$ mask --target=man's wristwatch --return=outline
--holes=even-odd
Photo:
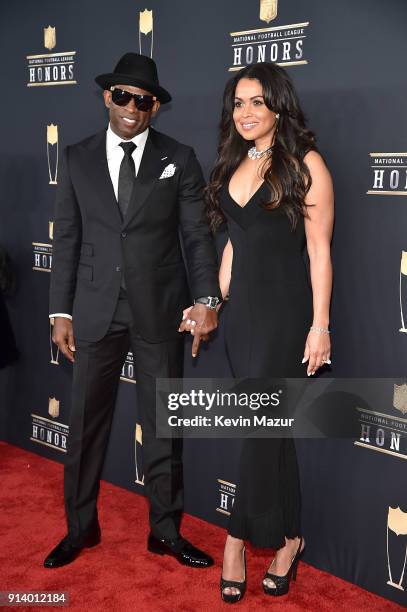
[[[194,304],[203,304],[209,308],[210,309],[215,310],[221,301],[219,297],[209,296],[205,297],[201,297],[194,300]]]

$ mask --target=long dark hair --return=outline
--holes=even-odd
[[[210,176],[210,180],[206,190],[206,207],[211,227],[214,232],[225,219],[219,205],[219,192],[223,185],[227,183],[253,143],[244,139],[237,131],[233,119],[235,93],[237,84],[241,78],[257,79],[261,84],[265,106],[279,115],[271,156],[266,156],[264,170],[264,179],[271,191],[271,200],[264,206],[270,210],[281,206],[287,214],[294,230],[300,216],[306,216],[305,197],[311,185],[311,177],[308,169],[303,160],[306,153],[311,150],[317,150],[315,136],[306,126],[305,118],[292,83],[286,71],[275,63],[265,62],[251,65],[241,70],[227,82],[224,93],[221,119],[217,160]]]

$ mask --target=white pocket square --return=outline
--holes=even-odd
[[[176,165],[172,163],[165,167],[159,179],[165,179],[173,176],[176,170]]]

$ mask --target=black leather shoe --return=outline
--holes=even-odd
[[[158,539],[150,532],[148,539],[148,550],[153,553],[163,555],[167,554],[176,558],[179,563],[192,567],[203,568],[212,566],[214,563],[213,559],[208,555],[194,546],[181,536],[175,540]]]
[[[75,560],[76,558],[84,548],[90,548],[99,544],[101,539],[100,531],[99,529],[87,537],[82,545],[73,545],[70,541],[67,535],[51,552],[46,558],[44,562],[44,568],[57,568],[68,564]]]

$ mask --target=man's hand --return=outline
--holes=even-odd
[[[181,323],[179,329],[180,332],[186,331],[191,333],[194,337],[192,345],[192,357],[196,357],[198,353],[201,340],[207,340],[210,332],[217,328],[218,323],[217,318],[217,312],[209,308],[203,304],[196,304],[187,310],[187,314]]]
[[[72,322],[70,319],[63,317],[55,317],[52,336],[52,340],[58,347],[61,352],[66,356],[69,361],[74,362],[75,358],[74,357],[75,347]]]

